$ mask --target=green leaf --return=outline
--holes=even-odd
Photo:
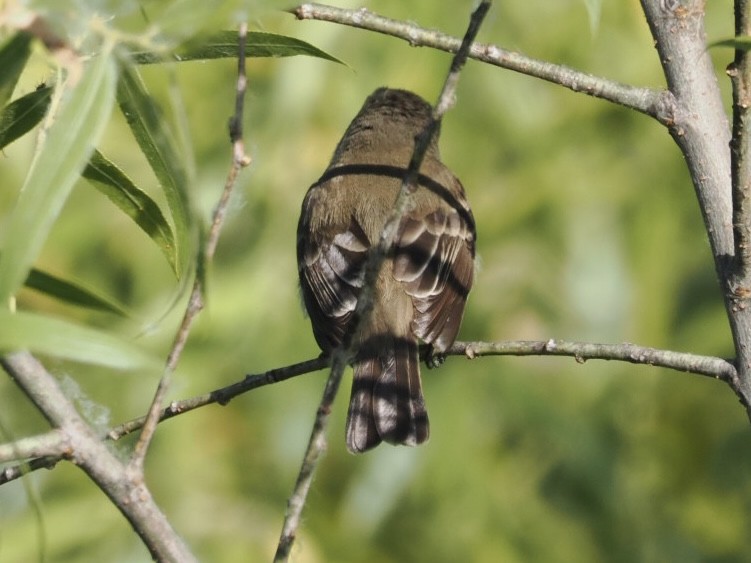
[[[30,54],[30,49],[31,35],[20,32],[12,36],[0,49],[0,107],[4,106],[10,98],[22,71],[25,66]]]
[[[21,97],[8,105],[0,111],[0,150],[31,130],[42,120],[49,106],[51,96],[53,88],[45,86]]]
[[[166,57],[151,52],[141,51],[130,53],[134,60],[140,64],[151,64],[174,60],[179,61],[204,60],[223,58],[236,58],[238,54],[238,33],[234,31],[223,31],[199,40],[190,41],[178,49],[173,55]],[[342,64],[342,61],[306,42],[295,38],[271,33],[259,32],[249,32],[247,36],[247,43],[246,53],[248,57],[284,57],[302,55],[319,58]]]
[[[156,202],[136,186],[126,174],[112,162],[102,155],[99,151],[95,151],[89,163],[83,172],[83,176],[98,190],[109,199],[130,218],[153,240],[163,253],[174,272],[178,275],[176,249],[174,235],[171,227]]]
[[[70,304],[112,313],[125,317],[129,316],[124,307],[110,298],[101,295],[93,290],[75,282],[65,280],[37,269],[32,269],[25,283],[26,287],[33,289]]]
[[[191,242],[188,189],[188,176],[183,154],[178,149],[175,141],[157,104],[147,92],[135,68],[125,64],[118,86],[117,98],[121,109],[141,149],[152,168],[164,192],[174,227],[174,268],[179,276],[188,261],[187,254]]]
[[[141,229],[160,247],[174,272],[176,265],[174,235],[170,226],[157,204],[142,191],[114,164],[96,150],[82,175],[95,187],[138,224]],[[41,121],[48,107],[52,88],[44,87],[13,102],[0,113],[0,150],[30,130]]]
[[[0,305],[5,305],[25,281],[33,263],[42,247],[71,190],[86,165],[111,113],[116,79],[116,66],[110,49],[104,49],[102,53],[83,66],[79,80],[72,88],[60,88],[60,106],[51,125],[43,133],[14,210],[11,215],[5,233],[5,246],[0,257]]]
[[[82,326],[59,319],[43,316],[35,313],[23,312],[12,313],[6,310],[0,310],[0,350],[5,353],[17,350],[28,350],[32,352],[75,361],[100,365],[120,369],[132,369],[158,365],[158,361],[133,344],[114,336],[89,327]]]
[[[751,50],[751,37],[747,36],[739,36],[729,39],[722,40],[714,42],[708,45],[708,48],[717,47],[730,47],[735,49],[742,50],[746,51]]]
[[[599,28],[601,17],[602,0],[583,0],[587,11],[590,27],[590,31],[593,36],[596,35]]]

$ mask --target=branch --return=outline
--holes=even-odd
[[[591,360],[621,361],[670,369],[709,377],[732,383],[737,377],[737,372],[732,362],[721,358],[684,353],[641,346],[629,343],[611,344],[576,342],[550,339],[545,341],[456,342],[444,355],[449,356],[464,356],[468,359],[486,356],[560,356],[573,357],[579,364]],[[198,396],[171,402],[169,406],[161,411],[159,421],[164,421],[211,404],[225,405],[238,396],[261,387],[320,370],[331,365],[328,358],[321,356],[316,358],[258,374],[249,374],[240,381]],[[115,441],[143,427],[145,417],[139,417],[114,427],[107,434],[107,438]],[[27,461],[28,471],[52,467],[64,457],[60,455],[41,457]],[[0,474],[0,485],[18,478],[22,475],[24,466],[6,467]]]
[[[70,453],[70,445],[67,440],[65,433],[58,430],[53,430],[44,434],[23,438],[7,444],[0,444],[0,463],[10,461],[41,457],[52,456],[61,458]]]
[[[64,459],[64,455],[55,455],[36,458],[23,463],[12,466],[6,467],[0,472],[0,485],[1,485],[20,478],[27,474],[40,469],[53,469],[58,463]]]
[[[751,417],[751,294],[744,278],[737,275],[738,266],[746,262],[742,256],[736,256],[736,251],[747,243],[743,225],[734,226],[733,221],[748,221],[743,184],[732,185],[731,174],[735,181],[743,181],[742,159],[736,153],[736,163],[731,168],[730,131],[713,64],[705,45],[704,0],[690,0],[671,2],[664,0],[640,0],[650,27],[673,101],[673,121],[668,124],[670,133],[683,154],[690,172],[702,213],[724,299],[734,341],[738,374],[730,384]],[[742,146],[735,144],[734,150],[743,152]]]
[[[273,369],[264,373],[247,375],[243,380],[207,393],[190,398],[171,402],[168,407],[160,411],[158,423],[207,405],[214,404],[226,405],[234,398],[249,391],[271,384],[278,383],[297,376],[317,371],[330,365],[330,358],[321,357],[280,368]],[[64,451],[57,455],[47,452],[37,454],[45,456],[29,460],[23,464],[4,468],[0,475],[0,485],[20,478],[23,474],[39,469],[51,469],[60,461],[66,457],[68,452]],[[143,428],[147,417],[143,416],[131,420],[114,427],[107,434],[107,439],[116,441]],[[21,459],[20,455],[14,459]]]
[[[136,475],[124,464],[115,455],[80,415],[63,392],[54,376],[45,370],[41,363],[28,352],[16,352],[0,357],[0,364],[63,437],[67,456],[93,480],[127,519],[157,561],[196,561],[187,546],[172,528],[169,522],[156,504],[141,475]],[[4,470],[2,477],[9,473]]]
[[[545,341],[457,342],[446,352],[451,355],[466,355],[469,360],[481,356],[509,355],[522,356],[571,356],[580,364],[592,359],[620,361],[666,368],[711,377],[732,383],[737,377],[737,371],[732,362],[721,358],[691,354],[645,347],[629,343],[611,344],[576,342],[550,339]]]
[[[535,59],[491,44],[473,43],[468,54],[469,58],[558,84],[575,92],[580,92],[630,108],[667,123],[670,119],[670,95],[666,91],[629,85],[580,71],[569,67]],[[376,14],[365,9],[347,9],[307,2],[289,11],[300,20],[313,20],[326,21],[377,32],[407,41],[411,46],[428,47],[454,53],[460,48],[461,40],[438,31],[426,29],[411,23],[395,20]]]
[[[727,149],[731,139],[730,132],[713,64],[706,47],[703,20],[704,0],[691,0],[687,2],[669,2],[665,0],[642,0],[642,6],[654,38],[669,90],[673,96],[672,120],[668,129],[684,155],[695,186],[715,259],[726,259],[734,253],[731,219],[730,156]],[[718,270],[724,270],[724,264],[718,264]]]
[[[593,359],[625,362],[666,368],[731,382],[738,376],[734,365],[725,359],[646,347],[629,343],[609,344],[567,341],[550,339],[545,341],[456,342],[445,352],[444,356],[464,356],[469,359],[484,356],[566,356],[575,358],[580,364]],[[330,360],[324,356],[257,374],[248,374],[243,380],[195,397],[172,402],[160,415],[160,422],[210,404],[226,405],[237,396],[256,389],[320,370],[330,365]],[[144,416],[113,427],[108,433],[108,438],[115,441],[143,427]]]
[[[731,145],[731,153],[733,221],[735,252],[735,271],[737,292],[751,294],[751,138],[749,128],[751,121],[751,64],[748,51],[736,48],[734,62],[727,68],[733,88],[733,128]],[[735,0],[735,37],[751,35],[751,17],[749,13],[749,5],[747,0]]]
[[[271,384],[278,383],[297,376],[320,370],[330,365],[329,359],[324,357],[313,359],[281,368],[274,369],[261,374],[247,375],[243,380],[205,394],[182,400],[171,402],[169,406],[161,411],[159,421],[163,421],[207,405],[216,403],[224,406],[234,398],[249,391]],[[108,438],[115,441],[141,428],[145,421],[145,417],[139,417],[111,429],[107,434]]]
[[[143,426],[143,430],[136,445],[131,463],[134,469],[143,472],[143,464],[147,449],[159,422],[163,402],[170,384],[171,375],[176,367],[186,343],[193,323],[204,306],[203,296],[204,292],[204,266],[212,260],[226,215],[229,200],[240,171],[251,164],[251,159],[245,152],[242,130],[244,98],[247,87],[247,81],[245,68],[246,54],[247,23],[241,23],[239,33],[238,74],[235,101],[235,112],[229,122],[229,131],[233,152],[232,163],[219,201],[214,212],[212,222],[205,245],[187,307],[166,362],[165,369],[154,396]]]
[[[402,216],[411,203],[412,197],[417,188],[417,181],[423,158],[444,114],[453,104],[459,75],[466,61],[470,47],[490,6],[490,0],[483,0],[472,15],[462,43],[455,56],[428,125],[416,140],[414,150],[398,196],[391,214],[385,222],[377,245],[370,250],[364,270],[364,279],[352,320],[351,328],[343,339],[342,343],[333,354],[331,371],[318,409],[309,441],[295,486],[290,497],[274,561],[279,562],[288,561],[315,469],[326,446],[325,432],[334,399],[338,390],[344,370],[354,357],[358,333],[373,310],[373,296],[376,281],[383,263],[394,243]]]
[[[730,144],[732,197],[732,217],[734,252],[732,264],[728,269],[726,283],[729,290],[726,295],[726,306],[729,316],[738,358],[738,365],[743,366],[734,389],[746,406],[748,416],[751,420],[751,371],[749,367],[751,356],[748,343],[751,339],[751,317],[748,309],[751,296],[751,132],[748,128],[751,124],[751,59],[748,52],[742,49],[736,49],[734,61],[728,68],[733,90],[733,116],[732,139]],[[748,0],[735,0],[735,36],[747,36],[751,34],[751,23],[750,6]]]

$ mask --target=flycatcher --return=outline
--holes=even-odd
[[[383,442],[416,446],[429,438],[429,424],[420,380],[418,342],[429,344],[429,357],[443,352],[453,344],[461,323],[467,297],[473,282],[476,232],[474,220],[461,183],[440,160],[437,133],[425,154],[411,208],[404,213],[393,248],[383,264],[375,285],[373,311],[365,321],[356,340],[357,352],[353,363],[354,375],[346,428],[346,445],[352,453],[361,453]],[[364,269],[370,248],[376,245],[386,220],[394,206],[415,145],[415,139],[431,120],[431,106],[424,99],[406,90],[380,88],[370,95],[344,134],[325,173],[309,189],[303,202],[297,233],[297,258],[302,295],[317,342],[325,354],[333,352],[349,329],[363,283]]]

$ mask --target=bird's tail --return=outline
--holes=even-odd
[[[385,441],[389,443],[416,446],[429,438],[429,425],[421,385],[417,342],[412,339],[388,336],[373,340],[362,347],[354,366],[354,377],[346,430],[347,448],[354,453],[361,453]]]

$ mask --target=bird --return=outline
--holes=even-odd
[[[411,205],[402,216],[393,246],[383,262],[374,285],[372,314],[363,318],[352,363],[354,372],[345,433],[347,450],[360,454],[384,442],[397,445],[417,446],[429,438],[429,422],[421,382],[419,364],[419,343],[427,345],[427,358],[437,363],[456,338],[475,274],[476,225],[462,184],[440,160],[437,131],[430,143],[421,166]],[[302,298],[316,341],[324,354],[330,355],[353,328],[354,314],[364,281],[364,269],[370,250],[377,245],[385,222],[392,210],[415,147],[416,138],[431,122],[432,106],[421,97],[407,90],[380,87],[370,95],[347,128],[322,176],[308,190],[303,201],[297,231],[297,264]]]

